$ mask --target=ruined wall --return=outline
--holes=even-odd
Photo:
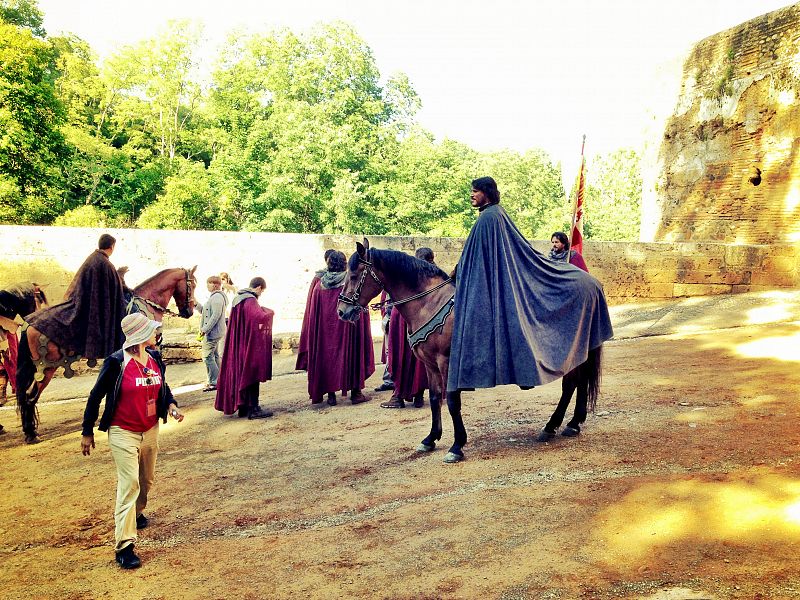
[[[654,130],[661,129],[645,150],[642,241],[711,241],[758,244],[800,243],[800,34],[800,3],[762,16],[698,42],[683,59],[671,81],[668,67],[662,70],[667,111],[656,110]]]

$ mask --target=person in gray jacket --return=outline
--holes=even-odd
[[[222,282],[219,276],[212,276],[207,279],[207,286],[210,296],[207,302],[203,305],[197,305],[197,309],[202,312],[200,335],[202,340],[201,349],[201,355],[206,366],[208,379],[207,385],[203,388],[203,392],[216,390],[220,364],[219,343],[224,338],[226,331],[225,317],[228,301],[226,296],[222,290]]]

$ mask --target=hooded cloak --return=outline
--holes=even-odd
[[[364,317],[353,323],[344,322],[338,318],[337,307],[341,287],[325,288],[326,282],[323,277],[320,284],[313,290],[309,306],[308,353],[308,386],[309,396],[312,400],[319,399],[328,392],[347,392],[354,389],[363,389],[365,380],[374,372],[374,357],[369,317]]]
[[[250,406],[250,400],[242,397],[242,392],[250,385],[271,380],[272,372],[272,330],[274,311],[260,306],[255,292],[248,288],[239,291],[234,299],[224,343],[224,350],[217,385],[215,408],[227,415],[234,414],[240,405]]]
[[[394,396],[405,400],[409,400],[419,393],[424,391],[428,386],[427,373],[424,365],[414,354],[408,342],[407,335],[407,326],[405,321],[398,310],[394,309],[391,314],[389,325],[389,332],[388,365],[394,384]]]

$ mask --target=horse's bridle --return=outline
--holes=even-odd
[[[361,311],[368,312],[369,308],[361,305],[358,301],[360,297],[368,273],[383,291],[384,285],[374,272],[372,262],[359,256],[358,258],[358,262],[365,265],[365,269],[363,270],[359,281],[351,297],[346,296],[342,293],[338,296],[339,301],[352,306]]]
[[[188,314],[190,301],[193,295],[193,291],[191,287],[191,279],[189,269],[184,269],[186,288],[186,298],[184,307],[179,307],[179,311],[183,308]],[[181,315],[149,299],[137,296],[148,305],[164,314],[165,314],[175,317],[181,317]]]
[[[382,290],[385,289],[383,284],[373,270],[373,263],[358,256],[358,261],[366,266],[357,285],[352,297],[348,297],[343,294],[339,294],[339,301],[355,307],[361,311],[368,312],[369,308],[373,310],[379,310],[385,306],[388,308],[407,303],[425,296],[443,287],[452,282],[452,278],[448,278],[434,287],[401,300],[391,301],[385,301],[372,304],[368,308],[358,303],[364,283],[368,274],[376,281]]]

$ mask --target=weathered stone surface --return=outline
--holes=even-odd
[[[732,293],[732,285],[706,284],[692,284],[676,283],[673,287],[673,297],[696,296],[703,296]]]
[[[643,162],[642,241],[666,241],[705,240],[744,244],[800,243],[800,60],[800,3],[758,17],[698,42],[682,59],[678,69],[663,68],[664,88],[672,103],[655,109],[654,127]]]

